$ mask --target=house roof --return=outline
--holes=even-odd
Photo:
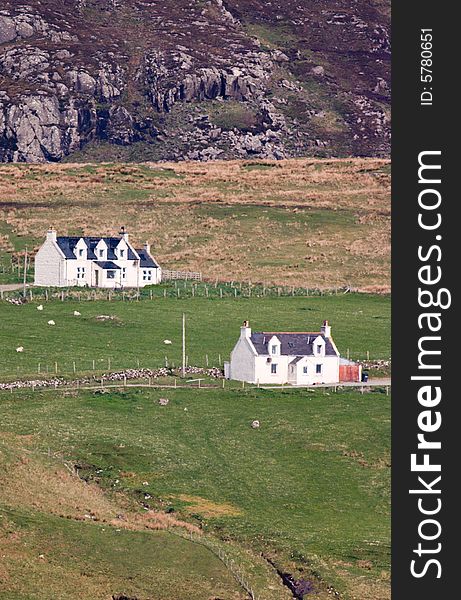
[[[56,240],[59,247],[62,251],[67,259],[76,259],[74,252],[75,247],[81,238],[84,241],[87,247],[87,258],[90,260],[96,260],[95,248],[102,239],[107,247],[107,260],[117,260],[115,249],[121,241],[122,237],[100,237],[88,236],[84,237],[80,236],[58,236]],[[130,260],[134,260],[138,258],[128,243],[128,249],[127,258]]]
[[[297,356],[297,357],[292,360],[291,360],[289,364],[292,365],[297,363],[305,357],[303,356]]]
[[[269,355],[268,346],[270,340],[274,335],[278,338],[281,344],[280,355],[294,356],[298,357],[314,355],[313,343],[317,337],[321,337],[325,343],[325,356],[338,356],[337,351],[330,338],[325,337],[321,332],[253,332],[250,339],[259,355]]]
[[[120,267],[113,262],[111,261],[96,261],[95,264],[99,267],[105,270],[110,270],[119,269],[122,267]]]
[[[143,267],[158,268],[159,266],[156,262],[145,249],[136,249],[136,251],[140,258],[140,267]]]

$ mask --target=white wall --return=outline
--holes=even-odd
[[[255,358],[255,354],[247,338],[241,336],[231,353],[230,367],[229,374],[229,378],[238,381],[244,381],[252,383],[256,383],[255,374],[255,368],[254,364]]]
[[[284,355],[275,356],[271,355],[269,356],[258,356],[255,360],[255,382],[264,383],[282,384],[288,382],[288,363],[294,358]],[[273,363],[277,365],[277,371],[275,374],[271,372]],[[272,362],[266,362],[269,357]]]
[[[324,383],[337,383],[339,380],[339,357],[335,356],[319,356],[315,357],[307,356],[296,363],[296,385],[308,385]],[[322,373],[318,374],[316,372],[316,364],[322,364]],[[307,365],[307,374],[304,374],[303,369]]]
[[[47,239],[37,252],[35,257],[34,276],[34,284],[46,286],[61,286],[66,285],[63,270],[64,258],[56,243],[51,240]]]

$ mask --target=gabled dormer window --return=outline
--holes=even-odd
[[[317,344],[317,354],[321,354],[322,352],[322,344]]]
[[[281,349],[280,340],[276,337],[278,336],[273,335],[267,341],[267,350],[268,354],[275,356],[276,355],[280,355],[281,351]]]
[[[125,249],[120,249],[119,252],[120,258],[124,258],[125,254]]]
[[[84,254],[84,250],[83,249],[79,249],[78,252],[78,256],[81,258],[83,258]]]
[[[98,253],[99,257],[99,258],[103,258],[104,256],[104,251],[103,249],[99,249]]]

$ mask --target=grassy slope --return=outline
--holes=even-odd
[[[49,392],[1,394],[2,430],[19,434],[30,452],[49,452],[80,465],[80,476],[96,481],[106,492],[104,497],[112,498],[121,492],[149,503],[152,508],[173,509],[173,515],[199,524],[210,533],[271,558],[281,569],[315,581],[319,600],[330,596],[313,572],[342,592],[344,598],[380,600],[389,598],[389,400],[381,393],[361,395],[353,392],[327,395],[321,392],[248,390],[244,391],[178,390],[170,390],[168,407],[158,406],[159,392],[134,390],[100,396],[89,393],[76,394]],[[94,538],[101,534],[77,526],[64,535],[95,545],[98,563],[83,568],[90,583],[97,580],[97,564],[117,572],[119,545],[107,548],[104,558]],[[55,523],[47,517],[45,539],[55,527],[60,540],[65,525]],[[62,544],[62,553],[66,558],[79,553]],[[255,417],[261,420],[261,429],[255,431],[248,426]],[[143,558],[137,557],[133,568],[142,568]],[[118,575],[126,582],[126,565]],[[28,494],[14,495],[20,504]],[[144,541],[140,536],[135,543],[140,550]],[[38,508],[43,508],[44,500],[37,498]],[[22,519],[8,512],[8,519]],[[173,592],[170,598],[185,598]],[[176,561],[170,564],[173,574]],[[274,597],[283,598],[279,590]],[[144,501],[146,492],[152,497]]]
[[[165,532],[137,532],[118,530],[113,527],[76,522],[45,514],[6,509],[1,511],[2,517],[0,537],[8,546],[4,568],[8,578],[6,582],[0,580],[0,598],[23,600],[73,598],[78,588],[78,598],[84,600],[109,599],[114,594],[126,594],[132,597],[149,598],[154,591],[157,600],[181,599],[185,597],[198,600],[216,595],[220,597],[237,600],[245,597],[238,584],[217,557],[205,548]]]
[[[4,302],[0,302],[0,348],[0,378],[8,378],[36,374],[40,362],[42,372],[53,371],[57,360],[59,372],[72,373],[74,360],[78,372],[90,370],[94,359],[97,371],[107,369],[109,357],[112,369],[129,368],[140,366],[149,368],[163,366],[167,355],[170,364],[179,365],[181,360],[181,342],[182,312],[187,316],[187,352],[190,364],[205,366],[205,355],[208,354],[210,366],[218,366],[219,356],[226,361],[239,334],[239,328],[242,321],[248,318],[254,330],[305,331],[317,331],[325,318],[329,319],[335,341],[344,357],[349,349],[351,357],[364,359],[368,350],[372,359],[388,359],[390,355],[390,297],[359,294],[342,295],[301,297],[216,299],[196,298],[182,299],[166,298],[148,299],[137,302],[108,301],[62,302],[54,300],[44,304],[44,311],[37,311],[38,302],[17,306]],[[94,318],[99,315],[113,315],[118,319],[100,323]],[[14,351],[19,345],[24,347],[24,353]],[[49,319],[55,320],[56,326],[46,325]],[[82,313],[80,317],[73,316],[74,309]],[[164,345],[164,339],[172,340],[172,345]]]
[[[136,243],[151,241],[155,255],[163,267],[202,271],[205,276],[227,280],[249,280],[270,283],[316,287],[346,285],[371,290],[390,289],[390,168],[389,161],[370,159],[328,160],[299,159],[274,162],[220,161],[204,164],[193,163],[126,165],[6,165],[0,167],[0,265],[9,265],[11,255],[21,262],[25,245],[31,250],[39,248],[50,223],[62,234],[114,234],[122,224],[126,225]],[[72,207],[78,211],[78,219],[68,218]],[[12,279],[11,275],[0,273],[0,282]]]

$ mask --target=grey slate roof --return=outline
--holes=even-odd
[[[158,268],[159,265],[157,264],[153,258],[149,255],[145,249],[135,249],[138,254],[140,258],[140,267],[151,268]]]
[[[119,269],[122,267],[120,267],[113,262],[109,261],[96,261],[95,264],[101,268],[105,270],[110,270]]]
[[[330,338],[326,338],[322,333],[318,332],[253,332],[250,338],[256,350],[259,355],[269,355],[268,344],[273,335],[277,337],[281,343],[281,354],[291,356],[314,356],[313,342],[319,335],[325,342],[325,356],[336,356],[338,355],[332,343]]]
[[[292,360],[291,360],[289,364],[292,365],[296,364],[297,363],[303,358],[305,357],[302,356],[297,356],[297,357]]]
[[[77,259],[73,251],[76,245],[80,239],[83,239],[87,247],[87,258],[90,260],[98,260],[94,250],[101,239],[106,243],[107,249],[107,260],[116,260],[115,248],[117,247],[121,239],[120,237],[99,237],[65,236],[58,236],[56,240],[59,247],[63,252],[67,259]],[[137,257],[131,248],[128,245],[128,252],[127,259],[136,261]]]

